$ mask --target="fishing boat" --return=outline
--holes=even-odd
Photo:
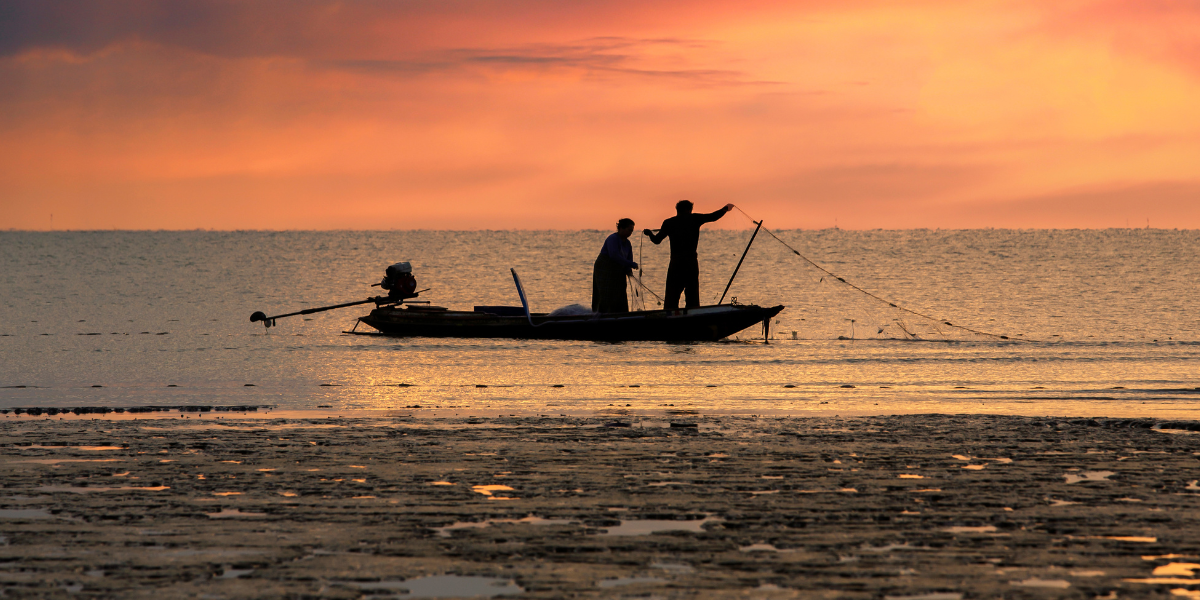
[[[785,308],[781,305],[769,307],[722,302],[749,249],[749,243],[719,301],[714,305],[666,310],[644,310],[621,313],[594,313],[580,307],[579,311],[543,313],[532,312],[521,280],[515,269],[510,269],[522,306],[474,306],[472,311],[453,310],[416,299],[423,290],[418,291],[408,262],[397,263],[388,267],[383,280],[375,285],[389,291],[388,295],[324,307],[312,308],[271,317],[260,311],[252,314],[250,320],[272,327],[277,319],[372,303],[377,305],[369,314],[358,318],[354,327],[346,334],[406,337],[496,338],[615,341],[717,341],[761,323],[764,339],[769,339],[770,320]],[[359,324],[364,324],[377,331],[358,331]]]
[[[782,311],[784,306],[765,307],[733,303],[669,310],[648,310],[623,313],[594,313],[561,315],[532,312],[519,275],[511,270],[522,306],[474,306],[472,311],[452,310],[414,299],[420,295],[409,285],[399,293],[331,306],[310,309],[269,317],[259,311],[250,316],[252,322],[262,321],[267,328],[275,325],[275,319],[370,303],[378,305],[369,314],[358,318],[354,328],[343,333],[362,335],[380,335],[400,337],[503,338],[614,341],[713,341],[722,339],[760,323],[764,329],[764,339],[769,333],[770,319]],[[359,324],[365,324],[377,331],[358,331]],[[382,284],[388,289],[388,276]]]
[[[460,311],[414,305],[379,308],[360,318],[359,322],[371,326],[383,335],[405,337],[507,338],[612,341],[713,341],[722,339],[758,323],[769,323],[769,319],[783,310],[783,306],[767,307],[725,304],[675,310],[638,311],[626,313],[605,313],[582,316],[551,316],[541,313],[517,316],[508,311],[516,307],[477,307],[472,311]],[[368,332],[349,331],[356,334]]]
[[[471,312],[417,304],[402,304],[380,307],[358,320],[384,335],[410,337],[506,338],[612,341],[713,341],[722,339],[759,323],[764,325],[764,338],[769,331],[770,319],[782,311],[784,306],[764,307],[755,305],[723,304],[671,310],[651,310],[622,313],[599,313],[560,315],[532,313],[519,277],[514,269],[512,275],[523,306],[475,306]],[[346,333],[359,333],[356,329]]]

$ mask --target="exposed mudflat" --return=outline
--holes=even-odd
[[[387,419],[227,419],[71,420],[10,416],[0,419],[0,590],[4,597],[437,597],[441,596],[731,598],[1109,598],[1200,597],[1200,459],[1200,436],[1189,422],[934,415],[852,418],[711,418],[682,414],[658,422],[619,415],[607,418]]]

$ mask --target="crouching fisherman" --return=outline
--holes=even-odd
[[[608,236],[594,264],[592,300],[591,307],[593,312],[602,313],[629,313],[626,285],[626,277],[632,274],[632,270],[638,268],[638,264],[632,260],[632,248],[629,238],[634,230],[634,220],[623,218],[617,222],[617,231]]]

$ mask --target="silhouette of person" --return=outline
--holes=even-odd
[[[670,256],[664,301],[664,310],[678,310],[680,293],[684,293],[687,309],[700,306],[699,296],[697,247],[700,228],[703,224],[713,222],[721,218],[733,208],[733,204],[728,204],[714,212],[705,214],[693,214],[693,204],[687,200],[682,200],[676,204],[677,215],[664,220],[657,234],[649,229],[644,229],[643,233],[648,236],[655,245],[659,244],[668,237],[671,239]]]
[[[626,276],[631,274],[632,269],[638,269],[638,264],[632,260],[632,246],[628,239],[634,231],[634,221],[624,217],[617,222],[617,231],[607,237],[594,264],[592,300],[592,311],[599,313],[629,313],[626,289]]]

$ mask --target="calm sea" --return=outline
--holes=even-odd
[[[918,412],[1200,417],[1200,302],[1197,297],[1200,231],[1128,230],[1033,230],[775,231],[799,252],[843,279],[905,308],[937,318],[928,320],[878,302],[813,267],[765,233],[759,235],[729,293],[739,302],[785,306],[766,344],[757,326],[726,342],[693,344],[379,338],[344,334],[367,309],[360,307],[286,319],[269,331],[247,319],[256,309],[273,314],[369,297],[388,263],[411,261],[424,301],[467,311],[474,305],[520,305],[508,268],[520,272],[535,311],[590,301],[592,263],[607,231],[190,232],[0,232],[0,408],[33,407],[266,404],[286,408],[437,410],[474,414],[584,414],[649,411],[755,414],[885,414]],[[752,232],[748,230],[706,230],[701,237],[701,293],[706,303],[716,302]],[[647,286],[662,294],[668,250],[634,238]],[[945,322],[1010,338],[974,335]]]

